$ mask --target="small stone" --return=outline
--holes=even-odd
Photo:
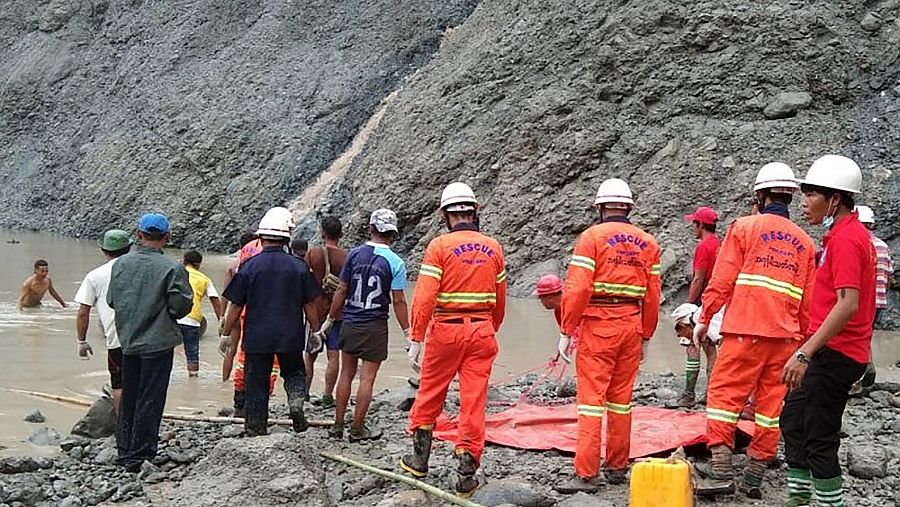
[[[734,168],[736,166],[736,162],[733,156],[727,156],[722,162],[722,167],[728,169]]]
[[[79,497],[75,496],[68,496],[60,503],[60,507],[82,507],[83,503]]]
[[[891,424],[890,429],[893,433],[895,433],[900,434],[900,420],[896,420]]]
[[[234,415],[234,411],[233,407],[224,406],[219,409],[218,414],[221,417],[231,417]]]
[[[169,449],[167,453],[169,457],[173,462],[181,464],[185,464],[190,463],[196,460],[200,455],[200,451],[195,449],[190,450],[186,451],[182,451],[175,449]]]
[[[225,427],[222,431],[222,438],[232,438],[241,436],[244,432],[243,426],[239,425],[230,425]]]
[[[34,445],[43,446],[55,446],[59,445],[62,439],[62,435],[55,429],[44,426],[34,431],[28,440]]]
[[[891,397],[888,401],[893,407],[900,408],[900,394],[895,394],[891,396]]]
[[[763,111],[764,115],[767,119],[780,119],[789,118],[795,116],[799,110],[809,107],[812,102],[812,96],[806,92],[784,92],[778,94],[771,100]]]
[[[44,423],[46,420],[45,416],[37,409],[25,416],[24,421],[31,423]]]
[[[510,477],[489,482],[479,489],[472,498],[473,502],[490,507],[505,504],[511,504],[524,507],[542,507],[552,505],[552,501],[541,492],[527,479],[519,477]]]
[[[556,507],[614,507],[614,504],[597,496],[591,495],[584,492],[579,492],[556,504]]]
[[[82,447],[89,444],[89,440],[79,436],[75,435],[71,435],[60,442],[60,447],[64,452],[68,452],[77,447]]]
[[[433,504],[427,494],[419,490],[406,490],[384,500],[377,505],[377,507],[429,507]]]
[[[38,463],[31,457],[11,457],[0,460],[0,473],[7,474],[13,474],[31,472],[37,471],[40,467]]]
[[[884,478],[887,474],[887,465],[890,460],[890,456],[885,448],[878,446],[864,446],[856,445],[849,448],[848,453],[848,466],[850,474],[856,477],[863,479]]]
[[[144,480],[148,477],[161,471],[157,466],[148,461],[144,461],[141,466],[137,477],[140,480]]]
[[[863,30],[870,32],[874,32],[879,30],[882,25],[882,21],[880,17],[876,14],[872,12],[868,12],[863,18],[860,24]]]
[[[111,465],[115,464],[118,454],[116,450],[111,448],[103,448],[93,459],[93,463],[101,465]]]

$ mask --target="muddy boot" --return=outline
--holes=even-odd
[[[787,507],[808,507],[811,503],[813,488],[810,470],[797,468],[788,468],[787,473],[787,481],[788,493],[785,505]]]
[[[627,469],[620,469],[618,470],[608,469],[604,471],[606,479],[609,484],[616,485],[620,485],[626,483],[627,479]]]
[[[695,467],[701,478],[697,483],[696,492],[699,496],[704,496],[708,497],[725,494],[733,494],[735,490],[734,477],[732,461],[732,450],[724,445],[717,445],[711,449],[712,455],[709,466],[705,467],[699,464]]]
[[[336,422],[329,428],[328,433],[329,437],[334,439],[341,440],[343,439],[344,425]]]
[[[350,443],[355,443],[366,440],[374,440],[378,439],[382,436],[383,432],[377,429],[372,431],[368,426],[364,425],[358,428],[351,427],[349,433],[349,439]]]
[[[334,408],[336,404],[334,397],[330,394],[324,394],[318,402],[318,405],[322,407],[323,409],[327,409]]]
[[[478,464],[475,459],[469,452],[463,451],[457,451],[458,467],[457,471],[458,477],[455,487],[455,491],[458,496],[465,498],[470,498],[481,485],[479,480],[475,475],[478,469]]]
[[[602,477],[599,475],[594,477],[585,479],[577,476],[561,484],[554,486],[554,490],[563,494],[573,494],[581,492],[588,493],[592,493],[601,489],[606,484]]]
[[[245,434],[247,437],[251,437],[267,435],[267,420],[264,418],[246,418],[244,422],[245,430]]]
[[[674,402],[665,404],[667,408],[691,408],[695,406],[696,402],[695,397],[696,385],[699,377],[700,365],[700,359],[695,359],[687,358],[685,364],[685,388],[679,399]]]
[[[666,404],[666,408],[693,408],[696,404],[695,393],[692,391],[684,391],[678,399],[674,401],[670,402]]]
[[[307,431],[308,427],[308,422],[304,413],[304,398],[300,397],[299,400],[294,400],[290,402],[290,417],[292,421],[293,430],[298,433]]]
[[[768,467],[768,462],[751,458],[745,468],[743,479],[738,489],[750,499],[762,499],[762,493],[761,488],[764,475]]]
[[[428,464],[432,442],[432,427],[416,429],[413,438],[413,454],[404,455],[401,459],[400,464],[401,468],[415,477],[420,478],[427,476],[428,470]]]
[[[235,390],[233,396],[234,413],[234,417],[239,418],[244,418],[246,414],[245,411],[245,392],[241,391]]]

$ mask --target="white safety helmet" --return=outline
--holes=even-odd
[[[699,309],[697,305],[689,303],[686,303],[679,306],[672,312],[671,317],[675,322],[676,325],[684,324],[685,325],[693,325],[692,319],[694,315]]]
[[[757,191],[765,189],[771,189],[770,191],[776,193],[792,193],[800,188],[794,173],[790,166],[781,162],[773,162],[764,165],[759,171],[756,178],[753,190]]]
[[[621,204],[634,205],[633,194],[628,184],[623,180],[616,178],[612,178],[603,181],[599,187],[594,203],[595,206],[603,204],[616,203]]]
[[[478,209],[478,202],[473,190],[469,185],[461,182],[455,182],[446,186],[442,193],[440,207],[443,211],[455,212],[474,211]]]
[[[861,192],[862,177],[860,167],[852,159],[838,155],[825,155],[813,162],[802,184],[815,186],[857,194]]]
[[[281,207],[274,207],[269,209],[260,221],[257,235],[266,237],[291,238],[291,229],[294,227],[292,214],[287,208]]]
[[[861,223],[875,225],[875,216],[873,211],[870,207],[862,205],[863,206],[857,206],[853,209],[858,213],[858,218]]]

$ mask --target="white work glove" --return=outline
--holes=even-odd
[[[699,323],[695,325],[693,335],[693,340],[694,344],[698,346],[703,344],[706,340],[709,327],[708,324]]]
[[[220,335],[219,338],[218,350],[220,354],[223,358],[227,356],[232,341],[230,336],[226,336]]]
[[[324,332],[320,330],[319,332],[310,333],[306,349],[309,354],[317,354],[321,352],[324,346],[325,342],[325,336]]]
[[[89,360],[93,353],[92,347],[85,341],[77,340],[77,351],[78,357],[82,360]]]
[[[422,348],[422,342],[419,342],[410,340],[408,344],[407,355],[411,366],[414,371],[418,373],[421,368],[421,364],[420,359]]]
[[[333,325],[334,321],[329,317],[327,317],[323,324],[321,326],[318,332],[322,335],[326,335]]]
[[[563,359],[567,363],[571,363],[571,357],[567,353],[572,341],[572,338],[560,332],[557,350],[558,352],[556,359]]]
[[[648,355],[649,350],[649,346],[650,340],[642,340],[641,348],[641,352],[640,365],[644,364]]]

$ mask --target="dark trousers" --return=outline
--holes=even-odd
[[[122,363],[122,394],[118,417],[116,435],[119,464],[126,467],[138,467],[145,460],[153,460],[156,456],[158,444],[158,434],[166,401],[168,385],[173,363],[173,349],[157,353],[134,355],[124,354]]]
[[[249,433],[265,434],[268,424],[269,378],[272,371],[274,357],[277,355],[289,406],[301,406],[305,398],[307,389],[302,351],[298,350],[290,353],[247,353],[244,368],[245,390],[245,427]]]
[[[786,461],[790,467],[810,470],[815,479],[831,479],[842,475],[838,457],[842,419],[851,385],[864,373],[866,365],[855,361],[827,347],[823,347],[811,360],[801,386],[787,395],[780,419],[780,426],[784,440]]]

